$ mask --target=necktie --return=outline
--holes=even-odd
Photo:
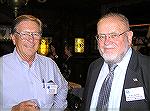
[[[110,93],[111,89],[111,87],[114,75],[114,71],[117,66],[116,64],[112,64],[108,65],[109,67],[109,72],[105,79],[103,83],[100,91],[97,105],[96,110],[99,111],[107,111],[109,98]]]

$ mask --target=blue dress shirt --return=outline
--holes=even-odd
[[[36,55],[34,60],[31,66],[29,68],[29,64],[25,61],[22,60],[14,48],[14,52],[3,56],[2,58],[1,56],[2,72],[1,70],[2,76],[2,88],[3,108],[6,109],[10,108],[15,105],[23,101],[30,100],[36,100],[38,103],[40,108],[43,109],[48,110],[53,109],[58,111],[63,110],[67,107],[67,100],[66,100],[68,89],[68,84],[60,72],[59,68],[53,60],[47,57],[37,54]],[[47,84],[51,84],[49,82],[56,86],[57,91],[56,94],[53,93],[49,93],[47,88]]]

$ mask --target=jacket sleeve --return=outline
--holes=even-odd
[[[142,75],[144,83],[146,88],[148,101],[149,101],[149,107],[150,105],[150,57],[148,56],[141,55],[138,57],[143,59],[139,59],[142,71],[142,74],[144,75]]]

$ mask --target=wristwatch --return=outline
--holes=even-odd
[[[57,59],[58,57],[58,55],[53,56]]]

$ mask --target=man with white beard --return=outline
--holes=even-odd
[[[129,22],[127,18],[123,15],[118,13],[109,13],[103,16],[99,20],[97,24],[97,33],[96,37],[98,45],[98,47],[101,57],[90,64],[87,76],[87,79],[83,96],[83,107],[82,111],[143,111],[149,111],[150,109],[150,72],[150,57],[145,56],[138,53],[132,48],[132,41],[133,33],[129,27]]]

